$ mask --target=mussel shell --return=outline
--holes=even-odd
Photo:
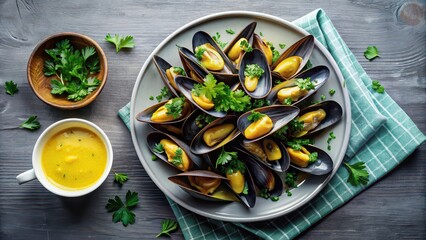
[[[170,100],[166,100],[164,101],[151,106],[140,112],[136,115],[136,120],[143,122],[162,125],[165,124],[173,124],[184,121],[190,114],[192,111],[192,107],[189,101],[185,100],[186,108],[185,106],[183,110],[182,111],[183,116],[179,118],[172,121],[162,122],[155,122],[151,120],[151,117],[154,112],[159,108],[168,102]]]
[[[233,40],[229,42],[227,46],[223,51],[227,57],[229,51],[230,51],[235,44],[237,42],[242,38],[246,38],[249,42],[250,43],[254,33],[257,23],[258,22],[253,22],[249,24],[248,24],[241,32],[237,34]]]
[[[236,125],[237,123],[237,116],[233,115],[226,115],[225,117],[217,119],[212,122],[199,131],[192,141],[190,147],[192,152],[196,154],[204,154],[215,150],[221,147],[230,142],[234,139],[240,135],[240,131],[238,131],[238,129]],[[203,135],[207,130],[211,128],[222,124],[227,124],[225,123],[230,123],[234,124],[235,128],[226,138],[219,143],[214,145],[210,147],[204,142]]]
[[[302,136],[302,137],[306,137],[319,132],[320,131],[335,124],[335,123],[339,122],[342,117],[343,111],[342,107],[337,102],[330,100],[328,101],[324,101],[317,104],[312,105],[305,108],[300,111],[299,116],[301,116],[306,113],[317,110],[318,109],[322,109],[326,112],[326,116],[317,127],[309,131],[309,132]]]
[[[224,69],[220,72],[228,74],[237,74],[238,70],[234,67],[232,63],[222,50],[216,43],[209,34],[203,31],[199,31],[194,34],[194,35],[192,39],[192,45],[194,54],[195,52],[196,47],[200,46],[207,43],[210,43],[221,56],[223,59],[225,63]]]
[[[195,83],[192,79],[187,77],[182,76],[178,76],[174,79],[178,87],[180,92],[195,106],[204,112],[208,114],[218,118],[226,116],[226,112],[219,112],[214,109],[214,108],[210,110],[206,110],[201,107],[192,99],[191,92]]]
[[[273,171],[253,158],[252,155],[249,155],[245,152],[237,150],[239,156],[243,156],[242,158],[251,174],[253,178],[254,183],[257,185],[260,190],[267,189],[270,181],[275,180],[274,188],[270,191],[268,191],[271,196],[280,196],[284,190],[284,186],[282,181],[279,175],[274,171]]]
[[[314,175],[324,175],[330,173],[333,169],[333,164],[334,166],[332,159],[326,152],[319,148],[315,146],[311,145],[305,145],[307,146],[303,146],[310,152],[317,152],[318,154],[318,159],[314,163],[310,164],[306,167],[299,167],[292,163],[289,165],[294,168],[303,172],[305,172]]]
[[[251,97],[257,99],[263,98],[267,96],[271,90],[272,86],[272,78],[270,69],[265,56],[262,51],[254,48],[252,52],[248,52],[244,54],[240,64],[239,79],[241,85],[247,94]],[[252,92],[248,91],[245,86],[244,81],[245,83],[245,76],[244,72],[248,64],[256,64],[260,66],[264,71],[261,77],[259,78],[257,88]]]
[[[176,184],[193,197],[198,198],[203,200],[224,202],[223,201],[228,202],[238,200],[237,198],[233,199],[227,199],[215,197],[214,193],[211,195],[202,193],[192,187],[188,180],[188,176],[207,177],[211,178],[215,178],[223,180],[221,184],[216,191],[220,189],[225,191],[229,191],[229,195],[235,196],[235,193],[223,182],[227,181],[227,178],[220,175],[211,171],[203,170],[193,170],[195,171],[190,171],[177,174],[178,175],[171,176],[167,179]]]
[[[155,124],[151,123],[149,124],[152,128],[156,130],[164,133],[169,134],[180,137],[184,136],[183,135],[181,127],[182,126],[182,122],[177,122],[179,123],[171,124]]]
[[[270,48],[263,40],[260,36],[255,33],[253,35],[253,48],[259,49],[259,50],[263,52],[266,58],[266,54],[264,50],[265,49],[270,49]],[[272,65],[272,55],[271,57],[271,64],[268,63],[268,65]]]
[[[309,59],[312,53],[314,47],[314,43],[315,39],[312,35],[309,35],[304,37],[292,45],[285,51],[284,51],[276,61],[271,67],[272,73],[273,76],[281,79],[285,79],[278,73],[273,71],[279,63],[289,57],[294,56],[298,56],[302,58],[302,61],[296,73],[286,79],[290,79],[297,75],[304,67]]]
[[[197,59],[193,53],[189,49],[182,47],[180,47],[178,51],[179,53],[180,58],[184,68],[188,76],[190,76],[190,72],[192,72],[199,78],[197,79],[193,79],[194,81],[202,83],[202,79],[210,72],[199,64]]]
[[[271,119],[273,123],[273,128],[266,134],[255,139],[250,140],[244,139],[245,142],[254,142],[264,138],[270,135],[278,130],[287,124],[299,114],[299,108],[291,106],[279,105],[272,105],[264,107],[255,109],[254,111],[262,113],[268,115]],[[250,111],[243,114],[238,118],[237,122],[237,126],[240,132],[244,135],[245,129],[252,123],[248,120],[248,116],[252,113]]]
[[[164,83],[167,87],[173,94],[175,97],[179,96],[178,89],[175,89],[168,79],[167,75],[166,74],[166,70],[172,67],[172,65],[158,55],[154,55],[153,60],[156,67]]]
[[[260,159],[255,155],[247,150],[243,145],[243,143],[239,143],[241,145],[234,147],[240,151],[243,151],[247,154],[251,156],[259,162],[274,171],[279,172],[283,172],[287,171],[290,165],[290,158],[286,149],[282,142],[271,138],[279,147],[281,151],[282,156],[281,159],[273,161],[264,160]],[[266,138],[262,140],[261,139],[262,143],[263,145],[263,140],[270,138]]]
[[[160,159],[165,162],[169,165],[181,171],[181,170],[177,168],[171,163],[168,160],[166,153],[158,153],[154,151],[153,152],[154,146],[154,145],[159,143],[162,139],[168,139],[174,142],[186,153],[188,157],[192,162],[193,164],[191,169],[188,170],[197,169],[207,169],[208,165],[206,161],[204,160],[202,156],[199,156],[194,154],[190,151],[190,147],[184,142],[173,136],[162,132],[152,132],[147,135],[147,145],[151,152],[155,155]]]
[[[315,83],[315,89],[309,90],[309,92],[304,96],[297,101],[291,104],[295,106],[316,92],[323,86],[328,79],[330,74],[329,68],[325,66],[317,66],[302,72],[290,80],[285,81],[273,87],[270,92],[266,99],[273,103],[278,101],[278,96],[277,98],[278,91],[284,88],[296,86],[296,78],[306,78],[310,77],[310,80]]]
[[[192,141],[193,139],[198,133],[202,128],[198,127],[196,124],[196,118],[203,113],[200,109],[195,109],[188,117],[183,123],[181,130],[181,132],[185,133],[184,135],[183,133],[183,138],[187,141]]]

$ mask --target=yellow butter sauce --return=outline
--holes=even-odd
[[[75,127],[63,130],[50,138],[43,147],[41,163],[43,170],[49,181],[58,187],[67,190],[80,190],[91,186],[101,177],[106,167],[107,161],[107,153],[106,146],[102,140],[94,133],[87,129]]]

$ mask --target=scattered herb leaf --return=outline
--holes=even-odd
[[[175,154],[172,159],[172,164],[176,166],[179,166],[183,164],[182,153],[183,155],[183,150],[179,147],[178,147],[175,152]]]
[[[373,80],[372,85],[372,89],[376,91],[378,93],[379,93],[383,94],[385,89],[384,88],[380,83],[379,81],[375,80]]]
[[[333,131],[329,133],[329,136],[327,140],[327,145],[328,143],[327,149],[330,150],[331,150],[331,144],[330,144],[333,139],[336,139],[336,137]]]
[[[128,182],[128,178],[127,174],[121,173],[114,173],[114,180],[120,184],[121,185],[123,185],[127,180]]]
[[[113,38],[109,33],[108,33],[105,38],[105,41],[109,42],[114,44],[116,48],[116,53],[117,53],[123,48],[134,48],[135,46],[134,40],[133,36],[127,36],[115,34]]]
[[[232,35],[235,34],[235,31],[230,28],[228,29],[226,29],[226,31],[227,33]]]
[[[19,128],[23,128],[31,130],[31,131],[39,129],[41,125],[40,124],[38,120],[37,121],[37,116],[31,116],[19,126]]]
[[[204,53],[207,49],[203,46],[200,46],[196,48],[195,51],[195,56],[200,62],[202,59],[202,57]]]
[[[210,115],[205,113],[200,113],[202,114],[198,115],[195,121],[197,127],[202,128],[216,119],[216,118]]]
[[[257,111],[252,110],[250,115],[246,118],[250,121],[253,122],[255,122],[266,116],[267,115],[259,112],[255,112]]]
[[[249,44],[247,40],[244,40],[240,42],[240,48],[244,50],[246,52],[252,52],[253,50],[252,46]]]
[[[360,184],[365,185],[367,185],[369,180],[369,174],[367,170],[364,162],[358,162],[354,164],[351,165],[345,162],[344,163],[349,173],[349,178],[348,176],[347,182],[351,183],[354,186],[359,186]]]
[[[297,78],[296,81],[296,85],[302,90],[311,90],[315,88],[315,84],[311,81],[310,77],[306,77],[308,78]]]
[[[284,49],[286,46],[286,44],[280,43],[279,45],[280,49]]]
[[[159,95],[156,96],[157,101],[160,102],[161,102],[163,98],[164,98],[164,99],[168,97],[170,93],[168,88],[165,85],[161,90]]]
[[[379,53],[377,47],[375,46],[368,46],[364,53],[364,55],[367,59],[371,61],[372,60],[377,57],[379,57]]]
[[[164,219],[161,223],[162,227],[161,232],[155,237],[157,238],[161,236],[162,235],[166,235],[170,237],[170,233],[178,229],[178,224],[175,220],[171,219]]]
[[[307,146],[305,145],[313,144],[313,140],[309,139],[295,138],[297,139],[294,139],[287,141],[287,145],[293,149],[297,151],[302,149],[302,146]]]
[[[164,148],[163,144],[159,143],[155,143],[154,146],[153,150],[155,153],[159,153],[160,154],[164,152]]]
[[[174,119],[176,119],[180,117],[182,113],[185,102],[185,98],[181,97],[176,97],[171,100],[171,103],[167,103],[164,105],[167,110],[166,114],[168,115],[172,115]]]
[[[326,99],[326,97],[323,93],[321,96],[321,101],[327,100]]]
[[[5,88],[7,94],[12,95],[13,95],[17,92],[19,91],[16,82],[15,84],[13,80],[12,80],[5,82],[4,88]]]
[[[264,72],[265,72],[263,68],[257,64],[248,64],[245,69],[244,72],[244,76],[247,77],[255,77],[260,78]]]
[[[220,47],[220,48],[224,49],[223,48],[229,43],[221,41],[220,39],[221,35],[220,36],[219,32],[216,32],[216,35],[211,37],[213,38],[213,39]]]
[[[221,172],[224,174],[228,173],[229,174],[235,173],[235,172],[239,171],[243,174],[244,174],[246,169],[244,164],[240,159],[239,161],[237,152],[228,152],[223,149],[225,148],[222,148],[221,152],[216,162],[216,167],[217,169],[219,165],[220,166]]]
[[[333,96],[335,94],[336,90],[334,89],[330,89],[329,92],[330,96]]]
[[[109,199],[107,204],[105,206],[108,212],[114,212],[112,218],[112,222],[116,223],[121,221],[124,226],[128,226],[128,224],[134,224],[135,220],[135,215],[132,211],[132,209],[136,206],[139,201],[138,194],[137,192],[132,192],[129,190],[126,194],[126,201],[124,204],[120,197],[117,196],[116,195],[114,199]]]
[[[255,108],[259,108],[265,106],[270,106],[271,104],[272,103],[268,100],[264,99],[254,99],[253,104],[252,102],[252,107]]]

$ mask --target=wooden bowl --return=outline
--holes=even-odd
[[[49,36],[38,44],[33,51],[29,59],[27,67],[27,75],[28,81],[32,89],[39,99],[47,104],[60,109],[71,110],[82,108],[92,102],[99,94],[102,90],[106,82],[108,73],[108,68],[106,56],[100,46],[92,39],[82,34],[70,32],[64,32]],[[55,95],[51,94],[51,88],[50,86],[51,80],[57,78],[56,76],[45,76],[43,70],[45,61],[51,57],[45,52],[45,49],[50,49],[54,48],[56,43],[67,38],[75,49],[81,49],[87,46],[92,46],[95,48],[99,58],[100,63],[100,72],[96,76],[102,83],[90,94],[83,99],[79,101],[68,100],[66,94],[60,95]]]

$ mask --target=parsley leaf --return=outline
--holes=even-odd
[[[309,139],[305,139],[297,138],[298,139],[293,139],[289,141],[287,141],[287,145],[293,149],[297,151],[302,149],[302,146],[308,145],[313,143],[313,140]]]
[[[162,102],[160,101],[164,98],[167,98],[168,97],[170,93],[168,88],[166,86],[162,88],[159,95],[156,96],[157,101],[160,102]]]
[[[286,98],[284,99],[282,104],[285,105],[291,105],[293,102],[292,98]]]
[[[237,152],[228,152],[223,149],[225,148],[222,148],[222,150],[216,162],[216,168],[220,167],[222,173],[227,174],[225,173],[231,174],[236,172],[239,171],[243,174],[244,174],[246,169],[244,164],[240,159],[239,161]]]
[[[308,159],[309,164],[311,164],[315,162],[318,158],[318,152],[311,152],[309,155],[309,161]]]
[[[116,195],[114,199],[109,199],[107,204],[105,206],[108,212],[114,212],[112,218],[113,222],[116,223],[121,221],[124,226],[126,226],[129,224],[134,224],[135,220],[135,215],[132,211],[132,209],[136,206],[139,201],[138,194],[137,192],[130,192],[130,189],[126,194],[126,200],[125,205],[122,200],[117,196]]]
[[[127,174],[121,173],[114,173],[114,181],[118,182],[121,186],[122,185],[128,180],[128,178]]]
[[[334,89],[330,89],[329,92],[330,96],[333,96],[335,94],[336,90]]]
[[[175,152],[175,154],[172,159],[172,164],[176,166],[179,166],[183,164],[182,156],[183,152],[183,150],[179,147],[178,147]]]
[[[371,61],[372,60],[377,57],[379,57],[379,53],[377,47],[375,46],[368,46],[364,53],[365,58]]]
[[[315,89],[315,84],[311,81],[310,77],[306,77],[308,78],[300,78],[296,79],[296,85],[302,90],[310,90]]]
[[[16,83],[13,82],[13,80],[11,80],[7,82],[6,81],[4,87],[6,91],[6,93],[10,95],[14,95],[15,93],[19,91]]]
[[[216,35],[211,37],[213,38],[213,39],[220,47],[221,48],[223,49],[227,44],[227,42],[224,42],[220,40],[221,34],[220,36],[219,32],[216,32]]]
[[[195,51],[195,57],[199,60],[201,61],[202,59],[202,57],[204,53],[207,49],[203,46],[200,46],[196,48]]]
[[[178,229],[178,224],[175,220],[171,219],[166,219],[161,222],[162,228],[160,233],[156,236],[157,238],[162,235],[164,234],[169,236],[170,238],[170,233]]]
[[[255,112],[257,111],[252,110],[250,115],[246,118],[250,121],[253,122],[255,122],[259,120],[265,116],[267,115],[259,112]]]
[[[23,128],[31,130],[31,131],[39,129],[41,125],[40,124],[38,120],[37,121],[37,116],[30,116],[28,119],[21,124],[20,124],[19,128]]]
[[[227,33],[232,35],[235,34],[235,31],[230,28],[228,29],[226,29],[226,31]]]
[[[280,56],[280,54],[278,50],[276,50],[276,49],[273,44],[273,43],[268,41],[267,44],[270,48],[272,52],[273,56],[272,57],[272,63],[275,63],[278,59]]]
[[[240,42],[240,48],[244,50],[246,52],[252,52],[253,50],[252,46],[249,44],[247,40],[244,40]]]
[[[186,76],[185,70],[181,67],[173,67],[173,72],[177,74],[178,75]]]
[[[372,85],[372,89],[376,91],[378,93],[379,93],[383,94],[384,92],[384,88],[380,83],[379,81],[375,80],[373,80]]]
[[[283,49],[286,47],[286,44],[280,43],[279,46],[282,50]]]
[[[292,192],[291,194],[290,189],[295,188],[297,188],[297,173],[295,173],[287,172],[285,178],[285,183],[287,186],[286,192],[288,197],[292,196]]]
[[[289,126],[286,125],[275,132],[273,134],[274,137],[279,139],[283,141],[287,141],[287,139],[286,135],[289,129]]]
[[[155,143],[154,146],[153,150],[155,153],[159,153],[160,154],[164,152],[164,148],[163,144],[159,143]]]
[[[323,93],[323,95],[321,95],[321,101],[323,101],[327,98],[326,97]]]
[[[210,123],[216,119],[216,118],[210,115],[205,113],[200,113],[202,114],[198,115],[195,121],[196,126],[200,128],[202,128]]]
[[[345,162],[344,163],[349,173],[349,178],[348,176],[347,182],[351,183],[353,186],[357,186],[361,184],[366,186],[369,180],[369,174],[367,170],[364,162],[358,162],[352,165],[349,164]]]
[[[114,44],[116,48],[116,53],[117,53],[123,48],[134,48],[135,46],[134,40],[133,36],[125,36],[123,35],[121,36],[117,34],[113,35],[115,36],[113,37],[108,33],[105,38],[105,41],[109,42]]]
[[[336,137],[333,131],[329,133],[329,136],[327,140],[327,145],[328,143],[327,149],[330,150],[331,150],[331,146],[330,144],[333,139],[336,139]]]
[[[172,115],[174,119],[176,119],[180,117],[182,113],[185,102],[185,98],[177,97],[178,98],[173,98],[171,101],[171,103],[167,103],[164,105],[167,110],[166,114],[168,115]]]
[[[302,70],[303,71],[307,70],[312,68],[313,65],[310,59],[308,59],[307,63],[305,65]]]
[[[263,68],[257,64],[248,64],[245,69],[244,72],[244,76],[247,77],[255,77],[259,78],[265,72]]]
[[[270,106],[271,104],[272,103],[268,100],[264,99],[254,99],[253,104],[252,102],[252,107],[255,108],[259,108],[265,106]]]
[[[244,186],[242,193],[243,195],[247,195],[249,190],[247,182],[246,183],[245,181]]]

